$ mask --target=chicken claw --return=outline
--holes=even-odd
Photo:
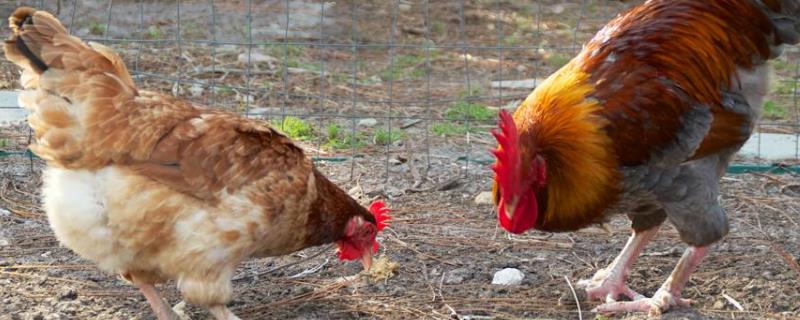
[[[629,288],[625,283],[625,281],[613,274],[609,275],[602,270],[591,279],[586,279],[578,281],[578,286],[585,288],[588,300],[600,300],[608,303],[615,302],[620,295],[626,296],[632,300],[637,300],[645,298],[644,296]]]
[[[597,299],[602,300],[608,303],[616,301],[619,295],[624,295],[633,300],[644,298],[644,296],[632,290],[625,284],[627,276],[631,267],[646,245],[653,237],[657,233],[658,227],[636,232],[634,232],[626,244],[624,248],[609,266],[600,270],[590,279],[586,279],[578,281],[578,286],[585,288],[588,299],[592,300]]]
[[[674,306],[685,307],[689,307],[693,301],[681,298],[679,294],[673,294],[662,288],[657,291],[652,298],[640,298],[633,301],[615,302],[609,302],[597,307],[591,311],[603,314],[610,314],[624,312],[647,312],[649,316],[659,316],[663,312]]]

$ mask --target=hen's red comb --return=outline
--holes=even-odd
[[[503,195],[514,195],[519,194],[518,185],[512,182],[516,180],[514,177],[519,171],[519,166],[518,133],[512,115],[505,110],[501,110],[499,116],[500,118],[498,124],[500,131],[492,130],[492,133],[498,143],[498,148],[492,151],[498,161],[491,167],[495,173],[495,179],[501,190]]]
[[[386,204],[382,201],[375,201],[370,205],[369,210],[375,218],[378,231],[382,230],[389,224],[385,221],[391,220],[391,216],[389,214],[390,209],[384,205]]]

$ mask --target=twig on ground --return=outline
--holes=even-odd
[[[580,301],[579,301],[575,290],[568,277],[565,274],[564,278],[566,281],[572,293],[574,299],[576,303],[578,311],[579,320],[582,320],[582,312],[580,304]]]
[[[727,294],[723,292],[722,295],[724,298],[736,308],[740,311],[744,311],[745,310],[741,304],[733,298]]]

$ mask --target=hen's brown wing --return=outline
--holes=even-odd
[[[309,161],[300,148],[293,144],[290,139],[262,122],[219,111],[207,110],[200,110],[196,115],[178,122],[153,145],[152,152],[148,158],[131,162],[130,166],[140,173],[180,191],[202,199],[213,200],[223,190],[229,193],[234,193],[255,181],[271,175],[287,175],[292,179],[296,175],[303,175],[304,179],[309,173],[293,172],[299,168],[305,168]],[[184,104],[175,99],[175,103]]]

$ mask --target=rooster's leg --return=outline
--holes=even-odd
[[[673,306],[690,306],[691,300],[681,298],[680,294],[685,285],[688,281],[690,276],[697,268],[707,253],[707,247],[698,247],[692,246],[687,249],[681,258],[670,276],[652,298],[644,298],[633,301],[608,303],[597,307],[596,311],[602,313],[631,312],[647,312],[651,315],[657,315]]]
[[[631,289],[625,284],[630,268],[642,251],[646,245],[658,231],[658,226],[641,231],[634,231],[632,235],[621,252],[608,267],[600,270],[590,279],[586,279],[579,281],[578,286],[585,287],[588,299],[598,299],[607,302],[615,302],[619,295],[624,295],[634,300],[644,297]]]
[[[241,320],[224,305],[215,305],[217,306],[212,306],[208,308],[209,312],[218,320]]]
[[[162,298],[156,289],[152,284],[139,282],[134,281],[134,283],[139,289],[145,297],[151,306],[158,320],[178,320],[180,319],[176,313],[173,310]]]

